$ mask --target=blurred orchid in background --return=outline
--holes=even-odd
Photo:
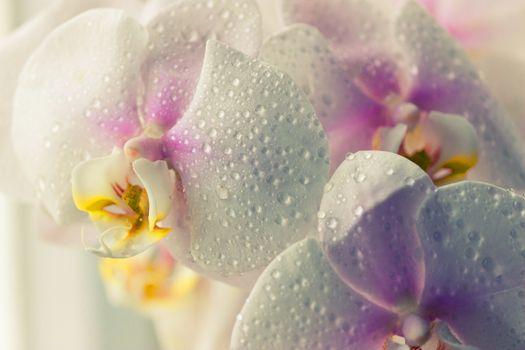
[[[185,350],[228,349],[230,337],[235,319],[246,298],[246,292],[205,278],[177,263],[166,249],[159,245],[134,257],[126,259],[101,259],[100,264],[101,274],[106,286],[109,297],[115,305],[130,306],[151,318],[155,323],[159,341],[163,349],[178,349]]]
[[[456,43],[413,1],[305,1],[283,0],[284,21],[293,25],[283,32],[277,33],[264,44],[260,56],[290,74],[309,96],[328,135],[330,146],[332,172],[349,151],[372,149],[392,151],[403,155],[417,163],[431,175],[437,183],[454,182],[466,176],[470,179],[480,179],[504,186],[523,188],[525,184],[524,153],[510,119],[485,87],[476,70]]]
[[[335,172],[323,197],[319,213],[320,240],[308,239],[289,248],[268,267],[258,281],[240,315],[235,329],[232,349],[289,349],[439,349],[521,349],[525,343],[525,283],[522,278],[525,271],[524,198],[507,190],[483,183],[463,182],[436,189],[429,176],[413,163],[393,153],[379,152],[360,152],[348,156]],[[356,175],[365,180],[356,182]]]

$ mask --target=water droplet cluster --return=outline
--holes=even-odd
[[[258,349],[267,348],[270,344],[273,349],[306,349],[310,350],[323,349],[354,349],[357,341],[363,345],[363,339],[368,339],[369,344],[374,344],[379,339],[378,324],[392,322],[392,317],[350,289],[333,270],[323,253],[319,243],[314,240],[305,240],[294,245],[272,263],[265,274],[261,277],[250,299],[257,302],[249,302],[239,316],[233,338],[233,349]]]
[[[264,266],[287,246],[305,236],[315,224],[317,208],[328,171],[328,162],[326,138],[318,120],[306,98],[289,77],[258,61],[249,58],[216,42],[208,43],[207,55],[197,91],[189,110],[170,132],[168,148],[173,149],[173,163],[181,175],[193,224],[192,254],[195,260],[210,270],[242,272]]]

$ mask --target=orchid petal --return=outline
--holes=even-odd
[[[273,64],[288,73],[309,97],[323,126],[327,132],[330,143],[331,168],[335,169],[343,159],[347,152],[370,148],[370,140],[376,128],[383,122],[380,117],[380,107],[364,95],[360,91],[351,81],[351,74],[342,68],[330,49],[327,41],[318,30],[307,25],[297,24],[269,39],[261,48],[260,55],[262,60]]]
[[[350,59],[363,54],[363,49],[367,49],[371,44],[379,42],[385,43],[385,38],[389,37],[389,29],[392,6],[388,1],[377,2],[357,0],[328,0],[324,1],[308,0],[283,0],[283,10],[285,23],[291,23],[300,22],[309,24],[319,29],[322,34],[330,41],[332,48],[339,59]]]
[[[439,339],[441,343],[445,344],[448,350],[481,350],[471,346],[461,344],[459,340],[454,336],[447,325],[443,322],[439,322],[435,328]]]
[[[120,10],[92,10],[72,19],[50,34],[29,60],[21,74],[15,99],[12,135],[16,154],[23,161],[23,170],[39,194],[46,208],[58,223],[65,223],[77,220],[80,214],[74,206],[70,194],[70,174],[75,165],[86,158],[108,155],[114,146],[120,146],[138,131],[140,125],[135,104],[139,78],[137,74],[147,42],[147,34],[138,23],[124,15]],[[25,161],[30,156],[32,161]]]
[[[413,71],[417,72],[410,100],[423,110],[436,111],[464,116],[476,130],[479,142],[480,154],[478,165],[469,172],[469,178],[489,181],[500,186],[521,188],[525,187],[525,153],[519,145],[517,134],[510,124],[505,114],[483,84],[475,70],[457,44],[432,19],[417,3],[410,1],[403,9],[397,23],[397,33],[399,41],[413,61]]]
[[[510,56],[498,54],[486,54],[474,57],[474,62],[481,71],[485,82],[491,90],[494,95],[503,106],[516,127],[522,139],[525,139],[525,93],[522,88],[525,84],[525,59],[520,59]]]
[[[417,225],[425,255],[426,281],[421,303],[423,308],[436,317],[444,320],[464,343],[486,349],[512,349],[521,348],[525,342],[525,334],[522,330],[525,325],[525,310],[523,300],[525,285],[523,278],[525,271],[525,238],[523,226],[523,214],[525,206],[525,198],[508,191],[487,184],[467,182],[441,187],[424,202],[418,214]]]
[[[79,163],[72,171],[72,190],[73,198],[78,209],[85,211],[100,210],[109,205],[118,205],[122,203],[122,198],[115,192],[115,186],[125,189],[128,184],[128,175],[132,171],[129,162],[122,153],[116,153],[109,156],[94,159]]]
[[[315,109],[324,127],[329,130],[333,127],[334,121],[345,116],[351,110],[354,103],[352,94],[360,93],[353,85],[341,67],[330,49],[326,40],[316,28],[302,24],[296,24],[266,41],[260,51],[259,56],[263,61],[271,63],[289,74],[308,96]]]
[[[169,171],[166,161],[160,161],[152,162],[142,158],[133,162],[132,166],[134,171],[147,193],[149,201],[149,211],[148,216],[149,230],[153,230],[156,223],[167,217],[172,205],[174,190],[175,192],[175,180],[173,171]]]
[[[264,348],[281,349],[381,349],[396,319],[395,315],[369,302],[346,285],[333,270],[323,253],[319,242],[313,239],[308,239],[292,246],[271,263],[257,282],[239,316],[234,329],[231,349],[260,349]]]
[[[166,137],[166,148],[174,167],[180,175],[191,218],[191,256],[206,270],[225,274],[240,273],[266,266],[274,257],[289,245],[305,236],[305,229],[314,224],[322,187],[326,180],[328,167],[326,138],[315,114],[307,99],[289,77],[270,66],[248,57],[215,41],[209,41],[205,61],[195,96],[189,109]]]
[[[470,169],[477,163],[479,150],[478,141],[475,128],[466,119],[460,116],[435,112],[431,112],[425,120],[421,122],[421,127],[426,146],[431,148],[439,154],[433,165],[426,171],[438,175],[439,170],[447,170],[449,173],[440,178],[433,178],[437,185],[441,185],[462,180]]]
[[[97,228],[93,225],[91,225],[87,217],[84,222],[79,222],[69,225],[58,225],[44,209],[40,207],[34,209],[33,217],[31,221],[33,224],[33,230],[38,233],[38,238],[44,241],[63,246],[72,247],[76,249],[83,249],[83,240],[91,241],[95,241],[99,234]],[[80,233],[83,233],[83,237]]]
[[[261,34],[260,15],[256,3],[252,0],[219,0],[211,2],[206,0],[184,0],[175,2],[149,23],[148,27],[150,35],[149,56],[144,66],[145,86],[146,91],[145,102],[145,122],[153,122],[167,129],[171,128],[182,115],[191,101],[200,73],[204,56],[205,46],[208,39],[217,39],[246,54],[253,55],[260,46]]]
[[[416,302],[422,288],[424,270],[419,241],[413,226],[417,209],[426,195],[433,187],[431,179],[417,165],[402,157],[393,153],[376,151],[352,154],[340,165],[326,186],[319,213],[319,230],[329,259],[343,279],[357,291],[365,295],[376,303],[395,310],[409,306]]]
[[[400,123],[393,127],[381,127],[377,129],[373,144],[373,148],[376,150],[387,151],[387,152],[398,153],[407,132],[408,128],[406,124]]]
[[[57,1],[51,6],[5,38],[0,41],[0,74],[2,81],[0,88],[0,160],[2,164],[0,171],[0,189],[2,193],[6,193],[11,196],[30,201],[34,198],[34,193],[21,168],[20,161],[15,157],[10,134],[13,98],[18,77],[29,56],[49,32],[69,18],[93,6],[121,6],[132,11],[138,6],[138,2],[132,1],[88,1]]]

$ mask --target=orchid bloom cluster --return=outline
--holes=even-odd
[[[101,271],[110,295],[142,308],[175,304],[197,290],[203,275],[239,286],[251,286],[258,279],[238,319],[232,342],[233,349],[449,349],[466,350],[521,349],[525,347],[523,197],[495,186],[525,189],[525,152],[507,111],[501,106],[458,44],[414,0],[281,0],[278,12],[285,27],[270,33],[278,21],[264,19],[256,0],[188,0],[141,3],[99,0],[86,5],[64,2],[0,46],[0,58],[16,68],[9,72],[8,96],[1,108],[3,131],[0,152],[10,170],[5,181],[27,198],[32,187],[41,206],[65,234],[82,235],[86,249],[101,257]],[[466,181],[452,184],[463,179],[487,181],[495,185]],[[120,8],[82,10],[100,5]],[[180,263],[197,272],[179,269]],[[432,1],[422,1],[432,11]]]

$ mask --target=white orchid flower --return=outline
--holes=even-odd
[[[98,255],[110,257],[128,257],[143,251],[163,238],[178,261],[216,278],[257,272],[286,247],[305,236],[305,230],[313,221],[328,170],[327,146],[324,132],[308,100],[290,78],[276,69],[252,57],[260,46],[260,18],[257,4],[250,0],[186,1],[173,2],[145,25],[117,10],[101,9],[89,11],[64,23],[49,35],[27,61],[19,78],[13,109],[11,142],[22,171],[47,211],[59,225],[72,227],[85,226],[86,217],[92,220],[100,233],[95,241],[86,236],[86,246]]]
[[[520,350],[525,345],[525,263],[525,197],[489,184],[468,181],[436,188],[429,176],[413,163],[398,155],[386,152],[360,152],[348,156],[335,172],[322,199],[319,214],[319,239],[312,238],[295,244],[275,259],[261,275],[239,317],[233,334],[232,349],[379,349]]]

